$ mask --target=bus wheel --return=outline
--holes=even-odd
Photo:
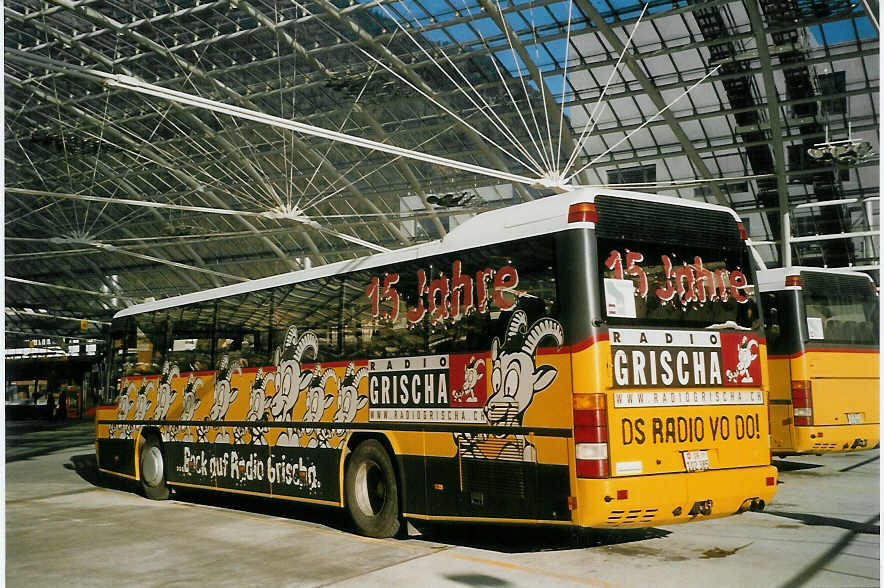
[[[398,488],[394,469],[389,455],[385,449],[378,441],[370,439],[361,443],[351,455],[347,466],[345,478],[345,489],[347,506],[355,525],[360,533],[369,537],[384,538],[396,535],[400,527]]]
[[[142,489],[146,497],[155,500],[166,500],[171,493],[166,483],[163,451],[157,439],[152,436],[147,436],[142,446],[140,456],[140,473]]]

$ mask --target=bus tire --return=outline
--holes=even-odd
[[[345,492],[347,508],[358,531],[363,535],[376,538],[394,537],[400,529],[400,522],[398,487],[396,476],[389,454],[377,440],[369,439],[359,444],[349,459],[345,475]]]
[[[164,500],[169,497],[170,491],[166,483],[164,456],[163,450],[157,438],[153,436],[146,436],[142,445],[139,458],[140,478],[143,492],[146,497],[153,500]]]

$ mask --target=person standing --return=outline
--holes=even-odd
[[[55,401],[54,396],[52,392],[47,392],[47,403],[48,421],[52,423],[55,409]]]

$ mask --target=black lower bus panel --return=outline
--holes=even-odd
[[[98,439],[98,467],[101,469],[131,476],[135,476],[135,441],[132,439]]]
[[[405,489],[405,512],[438,516],[556,520],[566,521],[571,518],[567,500],[570,490],[568,465],[539,464],[527,461],[498,460],[462,457],[445,458],[431,457],[426,459],[426,477],[420,475],[418,462],[424,460],[419,456],[404,456],[399,460],[405,477],[409,482]],[[425,484],[420,484],[419,480],[426,480]]]

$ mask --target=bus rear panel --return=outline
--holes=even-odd
[[[598,218],[595,229],[596,246],[583,263],[596,290],[587,294],[592,312],[583,320],[593,337],[593,345],[572,355],[573,373],[578,519],[582,526],[646,526],[703,519],[763,508],[775,492],[777,473],[770,463],[766,394],[765,346],[750,260],[736,219],[727,212],[647,202],[635,202],[599,196],[596,200]]]
[[[808,453],[849,452],[873,448],[879,444],[880,398],[878,320],[878,298],[871,281],[867,276],[853,272],[827,272],[805,268],[773,271],[765,279],[763,298],[767,335],[770,343],[771,403],[770,415],[773,453],[781,455]]]

